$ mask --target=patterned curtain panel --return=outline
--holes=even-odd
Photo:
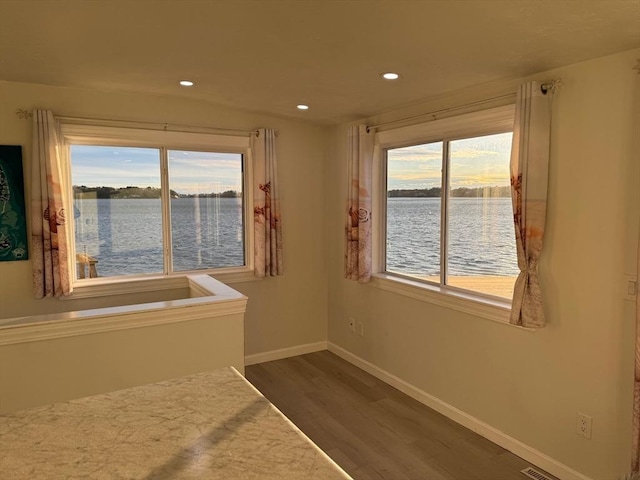
[[[636,473],[640,473],[640,292],[636,292],[636,333],[635,356],[634,400],[633,401],[633,439],[632,462],[632,472]],[[639,238],[637,265],[637,274],[640,274],[640,240]]]
[[[527,327],[543,327],[546,323],[543,308],[543,302],[538,273],[538,263],[543,244],[543,239],[545,228],[549,158],[551,90],[545,95],[541,90],[541,85],[535,81],[520,85],[517,96],[510,169],[512,195],[518,262],[520,273],[515,284],[510,323]]]
[[[283,271],[283,261],[282,230],[277,182],[276,151],[276,133],[270,129],[260,129],[256,134],[252,134],[251,141],[254,169],[254,260],[255,276],[260,277],[281,275]]]
[[[350,127],[348,134],[348,177],[347,210],[345,232],[346,236],[345,257],[345,278],[364,283],[369,282],[371,277],[372,252],[371,227],[371,214],[372,168],[374,144],[374,133],[367,133],[367,127],[363,125]]]
[[[69,204],[70,191],[66,150],[61,143],[58,125],[50,111],[33,110],[33,137],[31,163],[31,228],[33,260],[33,281],[35,298],[68,296],[72,291],[69,257],[70,238],[66,219],[65,206]]]

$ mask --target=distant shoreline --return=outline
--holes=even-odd
[[[118,188],[105,186],[96,187],[78,186],[73,185],[73,189],[75,198],[123,199],[160,199],[162,189],[154,187],[144,187],[130,186]],[[511,186],[491,186],[489,187],[478,187],[474,188],[462,187],[451,189],[449,195],[454,198],[511,198]],[[387,192],[387,198],[441,198],[441,187],[433,187],[421,189],[394,189]],[[234,190],[229,190],[221,192],[216,192],[189,194],[182,194],[170,189],[170,198],[240,198],[243,194]]]

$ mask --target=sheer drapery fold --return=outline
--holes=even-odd
[[[254,227],[254,271],[256,277],[283,275],[283,256],[282,225],[280,213],[279,196],[277,178],[276,145],[276,132],[271,129],[259,129],[257,133],[251,135],[251,147],[253,163]]]
[[[510,167],[512,196],[518,263],[520,273],[515,283],[510,323],[527,327],[544,327],[546,323],[543,307],[543,302],[538,273],[538,265],[543,243],[546,215],[551,115],[550,111],[552,91],[546,94],[542,92],[539,82],[530,82],[520,86],[517,96]]]
[[[374,145],[374,134],[367,131],[367,127],[363,125],[350,127],[348,134],[348,184],[345,233],[345,278],[365,283],[370,281],[372,264],[372,239],[371,228],[372,202],[371,198],[372,190],[372,169]]]
[[[33,120],[31,166],[31,236],[33,267],[33,285],[35,298],[68,296],[72,291],[70,259],[70,234],[68,224],[67,208],[70,204],[69,169],[66,150],[59,132],[59,125],[50,111],[33,110]]]

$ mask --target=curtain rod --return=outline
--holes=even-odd
[[[78,117],[54,115],[55,118],[64,122],[97,122],[108,123],[123,126],[126,128],[134,128],[133,125],[138,125],[138,128],[146,129],[140,125],[152,126],[156,128],[145,128],[152,130],[159,130],[180,132],[184,132],[188,133],[193,130],[203,130],[211,132],[234,132],[249,135],[254,133],[259,137],[259,130],[230,129],[224,128],[191,125],[177,124],[166,122],[157,122],[139,121],[84,117]],[[18,109],[15,114],[21,119],[25,119],[32,118],[33,113],[24,109]],[[279,132],[275,132],[277,137]]]
[[[409,121],[431,116],[435,118],[436,115],[462,109],[495,101],[516,97],[516,92],[511,93],[480,100],[456,106],[433,111],[386,122],[366,126],[367,133],[372,129],[376,129],[398,123],[403,123]],[[555,93],[556,89],[562,85],[561,78],[540,84],[540,88],[541,92],[546,95],[548,92]]]

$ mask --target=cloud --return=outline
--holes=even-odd
[[[389,174],[388,178],[394,180],[425,180],[430,179],[428,180],[436,179],[440,181],[441,176],[439,172],[411,172],[407,173],[394,174],[390,175]]]
[[[99,186],[108,186],[119,188],[127,186],[160,187],[160,150],[150,148],[90,146],[73,145],[71,149],[72,171],[72,181],[74,185]],[[237,153],[195,152],[169,151],[169,176],[171,189],[186,193],[193,193],[230,190],[241,190],[242,178],[241,164],[242,155]]]
[[[82,167],[72,166],[72,183],[75,185],[98,186],[111,186],[116,188],[130,185],[135,186],[145,186],[160,187],[160,182],[159,169],[155,170],[151,170],[143,167],[127,167],[127,169],[108,167],[96,165]]]
[[[201,152],[197,151],[175,150],[169,150],[168,155],[169,159],[184,159],[188,160],[195,159],[218,160],[234,160],[239,161],[242,157],[242,153],[222,152]]]
[[[225,191],[232,190],[239,192],[242,191],[239,185],[227,183],[219,183],[215,185],[202,186],[191,184],[180,185],[178,186],[173,186],[172,189],[180,194],[187,194],[210,193],[214,192],[217,193],[221,193]]]
[[[223,162],[217,161],[203,165],[192,165],[188,162],[178,168],[174,165],[170,164],[169,173],[169,181],[170,187],[180,193],[217,192],[228,190],[233,190],[240,191],[242,188],[242,173],[240,163],[236,161],[230,165],[229,162]]]
[[[509,185],[509,162],[512,133],[504,133],[479,137],[454,140],[450,141],[450,187],[455,188],[462,186],[473,187]],[[441,142],[432,143],[393,149],[389,150],[387,156],[387,183],[389,189],[407,189],[430,188],[441,184],[442,159],[443,151]]]

